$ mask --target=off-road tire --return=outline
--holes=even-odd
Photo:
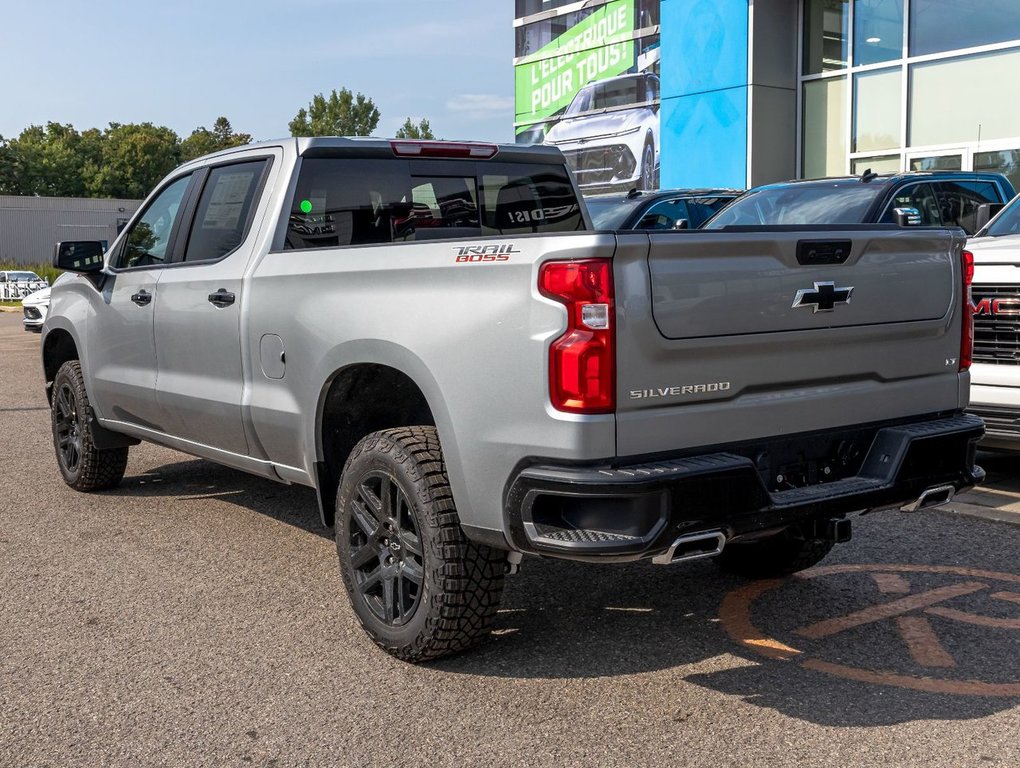
[[[721,554],[713,560],[724,571],[748,578],[768,578],[789,575],[813,566],[825,558],[834,546],[833,541],[803,536],[798,528],[791,528],[770,537],[756,541],[727,545]]]
[[[128,457],[128,447],[100,449],[95,446],[92,435],[93,412],[87,395],[79,361],[71,360],[62,364],[55,377],[52,390],[51,419],[54,446],[59,470],[66,484],[77,491],[90,492],[114,488],[120,483],[125,473]]]
[[[412,662],[428,661],[469,648],[485,638],[499,606],[504,584],[505,552],[468,541],[459,523],[436,429],[428,426],[388,429],[368,435],[358,443],[345,463],[337,496],[335,522],[335,535],[341,575],[358,619],[373,641],[396,658]],[[400,569],[410,562],[421,575],[416,601],[403,618],[389,621],[378,615],[381,610],[388,618],[394,611],[385,609],[384,597],[362,594],[366,584],[396,578],[381,576],[372,581],[375,570],[388,568],[383,535],[396,536],[392,522],[396,519],[406,540],[394,550],[401,553]],[[369,509],[362,489],[385,478],[391,479],[407,503],[396,502],[396,517],[377,517],[370,526],[378,526],[379,539],[366,534],[364,512]],[[402,610],[406,603],[399,582],[389,588],[391,601],[395,590]],[[382,502],[376,510],[387,507],[381,492],[376,500]],[[383,533],[388,520],[390,534]]]

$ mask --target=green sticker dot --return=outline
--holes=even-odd
[[[302,213],[307,214],[311,212],[312,208],[312,204],[310,200],[305,199],[301,201],[300,205],[300,209]]]

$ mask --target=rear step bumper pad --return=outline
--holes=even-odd
[[[524,551],[582,560],[630,560],[662,554],[680,534],[722,530],[729,540],[810,520],[838,518],[846,514],[903,507],[934,486],[951,486],[959,493],[984,479],[984,471],[975,465],[976,444],[985,432],[981,419],[969,413],[878,428],[856,476],[782,491],[769,491],[751,458],[725,451],[619,466],[559,466],[543,463],[526,467],[510,481],[505,504],[506,526],[515,547]]]

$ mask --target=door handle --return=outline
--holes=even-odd
[[[143,289],[130,296],[132,302],[139,306],[144,306],[149,304],[152,300],[152,294]]]
[[[232,305],[235,300],[235,294],[222,288],[213,293],[209,294],[207,298],[209,302],[218,307],[226,307]]]

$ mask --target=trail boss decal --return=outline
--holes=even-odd
[[[647,399],[686,395],[711,393],[728,391],[731,387],[731,382],[715,382],[715,383],[692,385],[682,385],[649,389],[630,390],[629,395],[631,399]]]
[[[504,244],[502,245],[474,245],[453,247],[456,254],[456,263],[506,262],[510,260],[510,255],[522,253],[515,249],[513,244]]]

